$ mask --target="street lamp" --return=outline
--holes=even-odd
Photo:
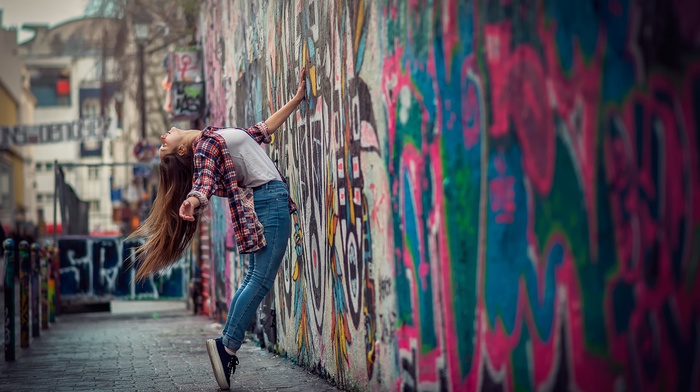
[[[144,145],[147,151],[151,149],[147,139],[146,118],[146,99],[144,78],[145,76],[145,47],[149,38],[149,21],[138,15],[133,19],[133,35],[137,45],[139,68],[138,91],[139,97],[140,127],[140,140],[137,144],[135,150],[142,149]],[[149,207],[147,201],[143,199],[140,202],[139,217],[140,222],[144,220],[148,212]],[[144,174],[143,179],[143,184],[144,190],[148,189],[148,178]],[[144,160],[144,157],[140,157],[137,153],[138,160]]]
[[[140,123],[141,139],[145,141],[147,137],[146,132],[146,117],[145,94],[144,75],[145,77],[145,46],[149,38],[149,23],[143,20],[135,20],[133,24],[133,33],[137,45],[139,66],[139,78],[138,82],[139,98]]]

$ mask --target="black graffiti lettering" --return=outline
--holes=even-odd
[[[203,87],[202,83],[179,83],[173,86],[172,91],[173,113],[173,117],[181,119],[189,117],[197,117],[201,111],[203,103]]]
[[[404,355],[406,354],[402,352],[400,364],[401,368],[400,369],[402,382],[402,391],[406,392],[410,392],[417,391],[417,373],[416,352],[415,348],[411,348],[410,352],[410,356]]]
[[[386,299],[391,296],[392,292],[392,280],[388,278],[384,278],[380,280],[379,291],[379,300],[382,301]]]

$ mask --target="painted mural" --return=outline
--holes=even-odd
[[[293,217],[292,236],[273,296],[260,311],[268,324],[265,340],[276,351],[345,387],[366,390],[697,390],[700,386],[700,168],[700,4],[689,1],[443,0],[240,2],[209,0],[203,3],[200,24],[209,122],[214,125],[250,125],[265,118],[294,95],[299,68],[307,67],[307,101],[277,133],[268,151],[288,179],[299,210]],[[229,255],[212,259],[227,286],[217,297],[227,302],[246,268],[228,243]],[[222,217],[213,217],[211,225],[224,229]]]
[[[138,239],[126,241],[119,237],[93,237],[69,236],[58,238],[60,268],[60,295],[62,304],[101,302],[113,299],[136,299],[187,298],[190,279],[191,258],[186,251],[177,263],[162,273],[137,284],[134,280],[134,268],[129,267],[134,251],[143,241]]]

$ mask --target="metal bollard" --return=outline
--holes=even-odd
[[[49,287],[51,300],[50,304],[51,308],[50,315],[50,322],[55,322],[56,315],[60,314],[60,264],[58,247],[56,243],[54,243],[50,254],[51,272],[51,282]]]
[[[6,239],[3,244],[4,251],[5,267],[4,298],[4,339],[5,361],[13,361],[16,359],[15,344],[15,312],[15,246],[14,240],[10,239]]]
[[[30,248],[31,262],[31,288],[30,292],[31,296],[31,327],[32,337],[40,337],[40,306],[39,268],[39,258],[40,246],[36,243],[32,243]]]
[[[50,273],[49,278],[49,321],[53,324],[56,320],[56,303],[57,297],[56,293],[57,289],[57,271],[60,269],[56,262],[57,257],[56,256],[57,250],[55,242],[51,247],[48,253],[48,261]]]
[[[49,245],[47,243],[42,249],[40,253],[40,262],[41,284],[41,319],[42,329],[49,329],[49,266],[47,262],[47,253],[49,249]]]
[[[20,347],[25,348],[29,348],[29,284],[30,266],[29,245],[27,241],[21,241],[19,245],[20,266],[19,270],[20,274]]]

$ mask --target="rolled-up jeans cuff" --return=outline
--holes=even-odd
[[[222,335],[222,344],[226,347],[230,349],[230,350],[237,351],[239,350],[242,344],[242,342],[237,342],[233,339],[226,336],[227,335]]]

